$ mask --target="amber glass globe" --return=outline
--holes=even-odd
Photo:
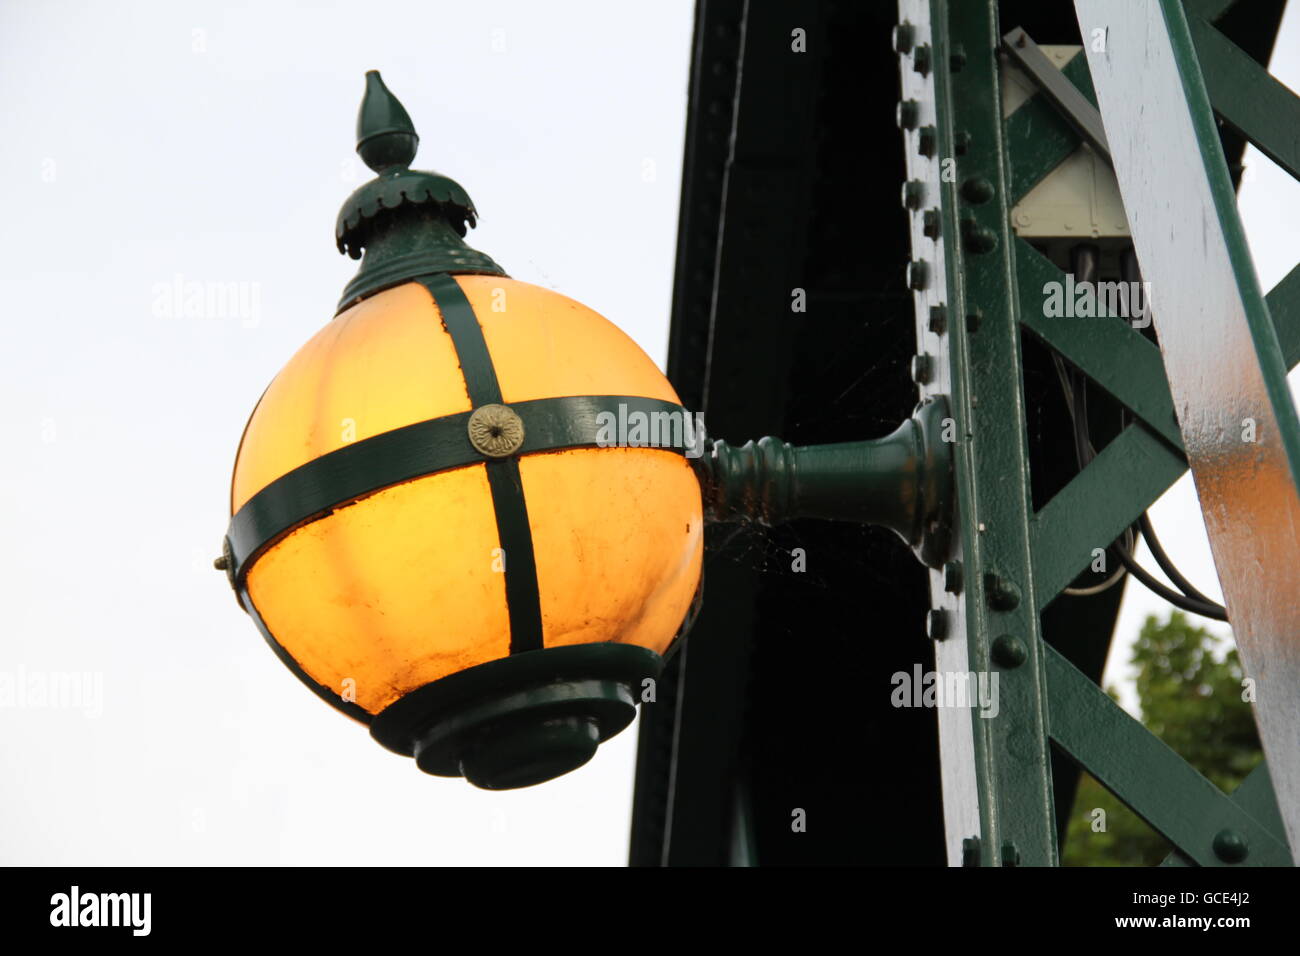
[[[521,452],[515,456],[533,554],[514,554],[503,539],[489,474],[493,459],[463,463],[368,491],[297,524],[246,558],[241,568],[242,601],[286,662],[322,695],[365,722],[418,689],[519,651],[507,583],[519,563],[533,579],[540,616],[540,638],[530,650],[610,643],[636,646],[662,656],[679,632],[700,586],[703,524],[700,487],[689,460],[680,450],[614,444]],[[248,422],[234,470],[230,509],[236,516],[269,487],[348,447],[363,453],[369,441],[433,419],[459,422],[474,406],[447,320],[426,284],[408,282],[372,295],[342,312],[299,350],[268,388]],[[500,275],[441,276],[460,290],[479,328],[506,409],[566,396],[624,396],[680,404],[676,393],[645,353],[623,332],[593,311],[555,292]]]
[[[484,463],[462,466],[389,487],[293,530],[258,557],[247,571],[249,598],[272,635],[309,677],[375,714],[403,695],[441,677],[508,655],[511,639],[504,582],[512,555],[502,552]],[[686,457],[663,449],[614,446],[522,455],[518,462],[534,548],[544,647],[614,640],[664,652],[686,616],[699,581],[702,555],[702,509],[698,482]],[[276,377],[253,413],[239,450],[233,477],[232,514],[277,477],[352,442],[472,408],[454,348],[430,292],[416,282],[374,295],[343,313],[308,342]],[[536,286],[496,276],[460,276],[457,280],[479,319],[506,404],[559,396],[630,395],[678,402],[677,395],[649,358],[616,326],[571,299]]]

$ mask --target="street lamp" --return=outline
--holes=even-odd
[[[377,175],[346,200],[335,228],[338,249],[362,261],[331,322],[298,351],[264,393],[245,428],[233,472],[230,525],[218,564],[274,652],[317,695],[364,724],[383,746],[415,758],[420,769],[494,790],[532,785],[575,769],[630,721],[700,606],[704,520],[747,519],[769,524],[801,516],[849,519],[891,526],[933,567],[947,554],[952,479],[944,402],[931,400],[889,437],[877,440],[800,449],[771,438],[737,448],[709,440],[655,364],[616,325],[560,294],[511,279],[494,261],[463,242],[477,215],[466,191],[445,176],[409,169],[419,140],[404,108],[371,71],[358,120],[358,154]]]

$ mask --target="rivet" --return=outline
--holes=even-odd
[[[1235,830],[1225,829],[1217,833],[1213,841],[1213,848],[1216,855],[1223,861],[1231,864],[1240,863],[1248,857],[1249,847],[1245,838]]]
[[[937,134],[934,126],[925,126],[919,132],[918,150],[921,155],[928,158],[934,156],[937,148]]]
[[[928,320],[927,324],[929,331],[937,335],[942,335],[946,330],[947,321],[946,314],[946,307],[943,305],[932,305],[929,310]]]
[[[914,27],[906,20],[894,26],[892,34],[892,42],[893,48],[899,55],[904,55],[910,52],[913,46],[915,33]]]
[[[228,558],[224,555],[223,555],[213,560],[213,566],[216,570],[223,571],[227,570],[229,566]]]
[[[911,376],[918,386],[928,384],[933,378],[933,361],[930,355],[922,353],[914,356],[911,361]]]
[[[913,54],[913,65],[914,71],[924,77],[930,72],[932,61],[930,45],[923,45],[917,46]]]
[[[962,219],[961,230],[965,248],[972,253],[980,254],[992,251],[997,246],[997,235],[990,230],[981,226],[972,218]]]
[[[966,56],[963,47],[959,45],[952,48],[949,57],[950,70],[954,73],[959,72],[963,69],[966,61]]]
[[[900,129],[910,130],[915,128],[919,119],[919,104],[913,99],[899,101],[896,111],[896,122]]]
[[[925,194],[925,186],[923,182],[916,180],[910,180],[903,183],[902,202],[904,208],[912,210],[918,209],[921,205]]]
[[[942,641],[948,636],[948,621],[947,612],[942,609],[932,609],[927,613],[926,624],[926,633],[931,640]]]
[[[939,238],[941,230],[941,219],[938,209],[928,209],[923,214],[923,223],[922,228],[923,234],[929,238],[936,240]]]
[[[969,837],[962,840],[962,867],[976,867],[980,866],[980,841],[978,837]]]
[[[954,559],[944,563],[942,571],[943,575],[943,585],[946,592],[956,594],[961,592],[963,580],[962,562]]]
[[[962,188],[962,195],[969,202],[975,204],[982,204],[992,198],[994,191],[990,182],[985,177],[975,177],[964,181]]]
[[[1015,584],[996,572],[989,571],[985,575],[985,587],[988,603],[993,609],[1001,611],[1009,611],[1014,609],[1019,605],[1021,598],[1021,592]]]
[[[1027,658],[1027,649],[1020,639],[1011,635],[1002,635],[995,640],[992,646],[991,653],[995,662],[1005,668],[1012,669],[1019,667]]]
[[[1013,842],[1008,840],[1003,843],[1002,848],[1002,863],[1003,867],[1014,867],[1019,866],[1021,858],[1018,850],[1015,846]]]
[[[928,282],[928,264],[923,260],[914,260],[908,263],[906,270],[906,282],[908,287],[918,291],[924,289]]]
[[[954,135],[954,151],[956,155],[964,155],[967,151],[969,147],[971,139],[969,132],[964,131],[957,131]]]
[[[966,316],[966,326],[968,333],[973,333],[977,332],[982,321],[983,316],[981,310],[976,309],[969,312]]]

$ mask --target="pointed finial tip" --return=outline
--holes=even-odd
[[[366,86],[357,122],[357,151],[367,165],[377,173],[393,167],[407,167],[413,161],[419,141],[411,119],[399,100],[386,87],[378,70],[371,70],[366,73]]]

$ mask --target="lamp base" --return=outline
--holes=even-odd
[[[591,759],[599,744],[622,730],[633,720],[643,681],[658,677],[664,662],[657,653],[635,645],[604,642],[529,651],[473,667],[412,691],[377,715],[371,723],[371,736],[390,750],[415,758],[418,768],[433,775],[466,778],[472,785],[491,790],[513,789],[537,784],[577,769]]]

